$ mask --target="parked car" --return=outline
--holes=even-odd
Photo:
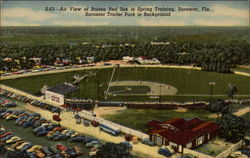
[[[89,156],[93,157],[91,156],[96,156],[96,155],[99,150],[98,148],[91,148],[91,152],[90,150],[89,155]]]
[[[100,145],[100,143],[99,142],[94,140],[95,141],[92,141],[88,143],[84,144],[86,145],[84,146],[88,148]]]
[[[6,141],[10,139],[12,139],[10,138],[15,136],[12,134],[11,134],[6,136],[2,138],[1,137],[1,141],[5,142]]]
[[[34,152],[34,150],[39,149],[41,149],[43,147],[39,145],[36,145],[32,146],[29,150],[28,148],[27,152]]]
[[[39,158],[44,158],[45,156],[45,155],[41,150],[37,149],[35,150],[34,151],[35,155]]]
[[[69,155],[71,157],[76,157],[77,154],[76,154],[75,150],[71,147],[70,147],[66,149],[65,152],[65,154],[66,152],[68,156]]]
[[[67,138],[65,134],[61,134],[53,138],[54,141],[58,141],[67,139]]]
[[[121,142],[120,144],[124,145],[130,150],[132,150],[133,147],[131,143],[127,142]]]
[[[8,144],[14,143],[21,140],[21,138],[16,136],[13,137],[5,142]]]
[[[172,155],[170,151],[168,149],[164,148],[160,148],[158,151],[158,153],[166,157],[168,157]]]
[[[29,144],[24,145],[20,150],[22,152],[27,150],[33,146],[33,145],[29,143]]]
[[[65,146],[61,144],[57,144],[56,147],[58,150],[63,151],[67,149],[66,146]]]
[[[16,147],[17,150],[19,150],[25,145],[30,144],[27,142],[25,142],[21,144]]]
[[[44,147],[40,150],[43,150],[41,151],[47,155],[45,156],[52,156],[54,152],[51,147]]]
[[[23,141],[18,141],[16,142],[9,147],[12,148],[14,149],[21,144],[25,142]]]
[[[83,121],[85,127],[91,126],[90,125],[90,121],[86,120]]]
[[[148,139],[149,138],[144,138],[146,139],[142,139],[141,142],[144,144],[151,146],[155,146],[156,144]]]
[[[98,127],[99,125],[99,123],[97,121],[93,120],[92,122],[91,120],[91,125],[95,127]]]
[[[77,118],[76,120],[76,124],[80,124],[81,122],[81,118]]]
[[[70,139],[70,142],[84,142],[85,140],[85,136],[81,136],[80,135],[76,136]]]

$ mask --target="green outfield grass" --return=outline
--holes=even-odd
[[[234,74],[226,74],[211,72],[205,72],[198,70],[194,70],[171,68],[140,68],[121,68],[117,69],[113,79],[113,81],[135,80],[137,81],[142,80],[148,81],[152,81],[160,83],[170,84],[178,89],[177,95],[173,96],[162,96],[161,99],[171,101],[188,101],[205,100],[209,100],[210,88],[209,83],[211,80],[217,84],[213,88],[213,94],[222,94],[219,96],[214,95],[214,98],[225,98],[228,88],[228,84],[231,83],[235,85],[238,89],[240,95],[250,95],[250,77],[242,76]],[[36,95],[40,95],[40,90],[44,85],[48,85],[50,87],[60,83],[69,82],[73,83],[73,75],[77,73],[78,74],[84,74],[89,73],[90,70],[84,70],[82,71],[61,73],[46,75],[35,76],[23,78],[6,80],[1,81],[1,83],[27,92]],[[107,88],[107,87],[112,71],[111,67],[106,69],[91,70],[92,72],[96,72],[96,76],[84,81],[79,84],[80,90],[67,97],[73,97],[90,98],[104,100],[104,92]],[[147,96],[128,96],[118,96],[114,97],[110,96],[107,100],[134,101],[150,101],[148,100],[155,101],[155,99],[151,99]],[[241,98],[245,97],[239,96]]]

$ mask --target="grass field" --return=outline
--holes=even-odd
[[[171,110],[162,110],[144,109],[127,109],[127,110],[117,113],[118,114],[108,115],[104,116],[105,119],[115,122],[134,129],[139,130],[143,132],[147,132],[147,128],[146,124],[151,120],[158,120],[163,121],[168,120],[179,117],[189,118],[198,117],[206,121],[216,121],[216,118],[209,118],[208,115],[212,114],[208,111],[204,110],[195,110],[184,112],[178,112]]]
[[[216,83],[213,89],[214,98],[222,98],[226,95],[228,88],[228,83],[234,84],[239,90],[238,94],[250,95],[250,79],[249,77],[232,74],[224,74],[212,72],[205,72],[197,70],[193,70],[172,68],[140,68],[118,68],[114,76],[113,81],[135,80],[136,81],[141,80],[147,81],[151,81],[168,84],[172,85],[178,89],[177,95],[173,96],[162,96],[162,100],[179,101],[209,100],[210,89],[209,82],[212,81]],[[90,70],[84,70],[83,71],[63,73],[35,76],[24,78],[6,80],[2,80],[1,83],[9,86],[14,87],[35,95],[40,95],[40,90],[44,85],[48,85],[50,87],[60,83],[69,82],[73,83],[73,75],[77,73],[84,74],[89,72]],[[113,69],[108,68],[106,69],[91,70],[97,73],[95,77],[88,80],[82,81],[79,86],[81,90],[71,94],[69,97],[91,98],[95,99],[99,97],[100,100],[104,100],[104,92],[107,88],[108,83]],[[143,96],[118,96],[116,97],[109,97],[108,100],[133,101],[137,100],[140,101],[150,101],[149,97]],[[215,96],[218,94],[225,95],[223,96]]]
[[[185,112],[179,112],[172,110],[165,110],[145,109],[129,109],[122,111],[115,114],[102,116],[106,119],[131,128],[145,132],[147,132],[147,128],[146,124],[151,120],[157,120],[162,121],[169,120],[171,119],[180,117],[181,118],[190,118],[197,117],[205,121],[216,121],[216,118],[209,117],[209,115],[213,114],[209,111],[207,110],[189,110]],[[244,105],[237,104],[233,104],[232,108],[232,112],[235,112],[242,108],[249,107],[249,104],[242,104]],[[250,116],[250,112],[240,117],[246,119],[244,120],[249,120]]]

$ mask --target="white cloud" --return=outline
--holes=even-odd
[[[57,17],[57,15],[44,11],[35,11],[29,8],[21,8],[15,7],[17,8],[5,8],[1,9],[1,18],[25,18],[25,20],[30,21],[41,21],[49,19],[56,17]]]
[[[248,22],[246,21],[236,20],[232,20],[224,19],[226,20],[216,19],[211,20],[205,19],[196,19],[198,20],[194,20],[194,24],[200,26],[248,26]]]
[[[172,20],[168,19],[164,20],[154,19],[142,19],[138,20],[137,24],[141,26],[185,26],[188,24],[185,21],[181,20]]]
[[[109,23],[107,22],[92,22],[76,21],[56,21],[52,23],[54,24],[52,25],[59,26],[95,26],[102,25],[106,25]]]
[[[40,24],[32,23],[26,23],[14,21],[2,20],[1,21],[1,25],[4,26],[40,26]]]
[[[249,17],[249,11],[247,10],[232,8],[227,6],[221,5],[214,5],[209,8],[213,10],[211,12],[207,12],[210,14],[208,15],[215,16],[225,16],[232,17],[241,18],[248,19]]]

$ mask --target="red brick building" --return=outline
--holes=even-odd
[[[163,145],[170,146],[176,151],[181,152],[183,152],[183,148],[194,148],[202,144],[207,142],[212,139],[216,137],[218,133],[219,127],[218,125],[212,122],[205,122],[197,118],[187,119],[181,118],[177,118],[175,119],[162,122],[154,120],[148,123],[150,130],[149,129],[150,140],[161,146]]]

